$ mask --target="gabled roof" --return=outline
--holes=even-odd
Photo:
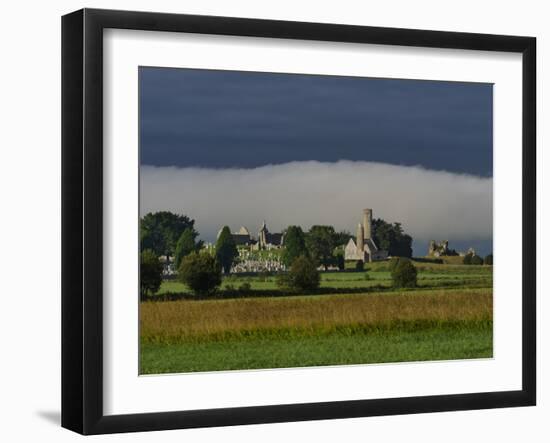
[[[250,235],[250,233],[248,229],[244,226],[241,226],[237,234],[242,235]]]
[[[378,250],[378,248],[372,238],[370,238],[364,240],[365,248],[367,250],[370,252],[373,252]]]
[[[356,244],[353,238],[350,238],[347,244],[346,243],[346,248],[351,245],[351,246],[356,247]]]

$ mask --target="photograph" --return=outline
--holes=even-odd
[[[483,83],[139,66],[139,116],[140,374],[154,374],[479,359],[493,358],[493,84]]]

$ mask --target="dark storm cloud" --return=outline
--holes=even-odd
[[[341,159],[380,162],[404,165],[420,165],[426,168],[492,177],[492,85],[481,84],[320,76],[156,68],[140,68],[140,133],[141,165],[218,168],[254,168],[269,164],[314,160],[324,162],[333,162]]]

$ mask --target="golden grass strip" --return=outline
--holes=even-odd
[[[373,294],[359,294],[316,296],[193,301],[187,300],[164,302],[142,302],[140,312],[140,332],[142,340],[149,342],[175,342],[222,336],[267,332],[277,330],[303,330],[318,331],[368,327],[373,328],[406,323],[436,323],[479,322],[492,321],[492,289],[471,289],[455,291],[416,291]]]

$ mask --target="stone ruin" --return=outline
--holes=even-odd
[[[463,256],[473,251],[473,255],[475,255],[475,251],[472,247],[465,253],[461,252],[459,253],[454,249],[449,248],[449,243],[447,239],[438,243],[434,239],[429,242],[428,252],[428,256],[432,257],[453,256]]]
[[[451,252],[448,247],[448,240],[445,240],[438,243],[434,240],[431,240],[429,244],[428,253],[429,256],[437,257],[450,255],[454,255],[455,254],[451,254]]]

